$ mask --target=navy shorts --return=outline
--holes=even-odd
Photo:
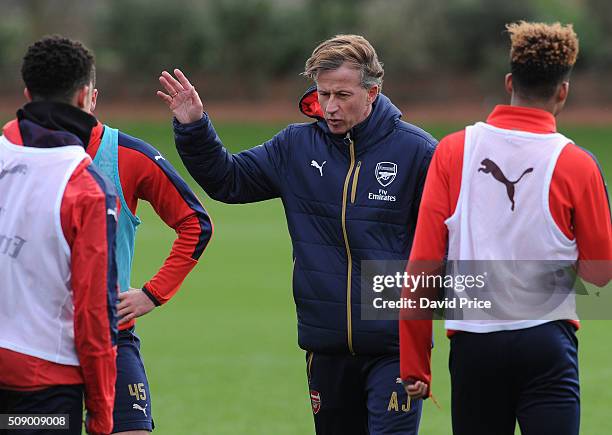
[[[422,400],[410,401],[401,383],[398,383],[399,373],[399,355],[373,356],[358,356],[321,354],[308,352],[306,356],[309,391],[317,435],[417,435],[422,406]]]
[[[452,397],[452,423],[454,435],[514,435],[517,420],[523,435],[579,435],[580,401],[578,373],[577,342],[574,327],[566,321],[556,321],[530,328],[481,334],[475,333],[459,332],[452,336],[449,365],[451,377]]]
[[[117,354],[117,377],[115,399],[113,415],[114,423],[113,433],[118,432],[141,430],[152,431],[154,427],[151,405],[150,390],[143,362],[140,353],[140,340],[133,328],[119,331]]]
[[[83,413],[83,385],[68,385],[45,388],[41,390],[24,392],[0,389],[0,414],[69,414],[69,430],[33,430],[29,429],[11,430],[0,430],[1,435],[17,434],[22,435],[49,435],[53,434],[64,435],[74,435],[81,434]]]

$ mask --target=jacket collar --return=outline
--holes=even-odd
[[[26,146],[44,148],[73,145],[78,145],[85,148],[89,141],[92,129],[96,126],[97,122],[95,117],[71,105],[57,102],[42,101],[28,103],[17,111],[17,120],[22,143]]]
[[[102,136],[104,131],[104,126],[101,122],[97,121],[97,124],[92,128],[90,136],[89,141],[86,147],[86,151],[93,159],[96,155],[101,143]]]
[[[511,130],[518,130],[527,132],[544,134],[556,132],[556,119],[550,112],[540,109],[519,106],[501,105],[497,105],[487,119],[487,123],[496,127]]]
[[[379,94],[373,104],[372,110],[369,116],[363,121],[347,132],[354,143],[356,153],[359,153],[367,148],[376,144],[393,130],[402,115],[399,109],[383,94]],[[331,133],[324,119],[322,110],[318,101],[318,94],[315,86],[311,86],[304,94],[301,98],[299,103],[299,107],[302,113],[316,120],[316,124],[331,140],[336,145],[346,149],[346,135],[340,135]]]

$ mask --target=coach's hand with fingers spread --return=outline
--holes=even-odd
[[[417,381],[409,384],[404,384],[405,389],[407,393],[411,399],[423,399],[428,397],[428,385],[421,381]]]
[[[123,324],[152,311],[155,307],[155,306],[151,299],[140,289],[131,288],[127,291],[120,293],[118,297],[120,302],[117,306],[117,314],[120,320],[119,320],[118,324]]]
[[[165,70],[158,79],[167,92],[157,91],[157,95],[164,101],[171,110],[176,119],[182,124],[198,121],[202,118],[203,108],[202,102],[195,88],[186,77],[179,69],[174,69],[175,78]]]

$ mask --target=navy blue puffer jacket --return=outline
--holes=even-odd
[[[306,350],[321,353],[386,354],[398,352],[398,321],[361,320],[360,276],[362,260],[407,260],[411,248],[424,181],[436,142],[431,135],[416,127],[400,120],[401,113],[385,95],[379,95],[368,118],[344,135],[335,135],[330,132],[321,114],[315,89],[311,88],[300,100],[301,111],[317,120],[312,123],[290,125],[264,144],[233,155],[224,148],[207,114],[199,121],[189,124],[174,123],[175,141],[180,156],[192,176],[213,199],[228,203],[246,203],[281,197],[284,206],[294,254],[293,292],[297,309],[299,346]]]

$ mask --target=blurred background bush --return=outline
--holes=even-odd
[[[99,74],[98,85],[109,99],[138,99],[157,88],[157,77],[161,70],[177,66],[184,69],[197,83],[204,84],[208,101],[287,100],[294,101],[307,84],[299,75],[307,58],[317,43],[335,34],[348,32],[363,34],[374,44],[386,69],[385,91],[397,102],[447,103],[453,101],[480,103],[495,100],[503,95],[502,78],[507,69],[508,37],[504,30],[505,23],[521,19],[530,20],[572,22],[579,36],[581,48],[573,82],[579,91],[572,94],[572,102],[605,107],[612,99],[612,6],[608,0],[408,0],[401,1],[387,0],[189,0],[175,1],[149,0],[2,0],[3,18],[0,22],[0,92],[6,96],[19,94],[21,86],[19,70],[22,56],[28,44],[45,34],[58,33],[82,40],[95,51]]]

